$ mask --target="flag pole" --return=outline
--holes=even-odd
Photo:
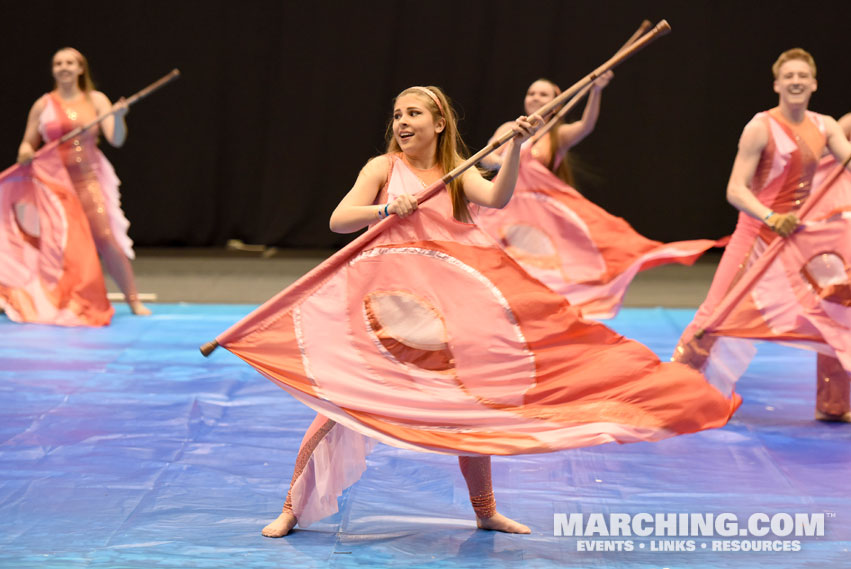
[[[549,119],[547,123],[534,134],[529,145],[533,145],[546,135],[567,113],[575,107],[578,103],[590,90],[594,83],[587,85],[580,91],[553,116]],[[644,20],[639,27],[618,51],[618,54],[635,42],[642,36],[652,27],[652,23],[648,20]]]
[[[117,111],[113,109],[86,124],[76,128],[59,138],[44,145],[34,153],[33,158],[34,159],[50,151],[57,146],[64,143],[97,125],[109,116],[113,115]],[[131,96],[125,100],[128,107],[143,99],[158,89],[164,86],[180,76],[180,71],[175,68],[169,73]],[[0,173],[0,181],[7,177],[14,169],[20,166],[20,164],[15,164]]]
[[[627,47],[620,50],[608,60],[588,75],[536,111],[530,117],[544,118],[555,108],[561,105],[606,72],[612,69],[645,47],[654,40],[670,32],[671,28],[666,20],[662,20],[643,36]],[[447,185],[465,171],[515,137],[521,134],[514,129],[508,131],[441,178],[442,185]],[[423,201],[440,189],[441,184],[437,184],[418,195],[418,201]]]

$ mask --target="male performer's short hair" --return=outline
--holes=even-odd
[[[817,69],[813,56],[808,52],[800,48],[792,48],[780,54],[780,55],[772,67],[772,72],[776,80],[779,76],[780,67],[789,60],[801,60],[807,63],[811,68],[813,77],[815,78]]]

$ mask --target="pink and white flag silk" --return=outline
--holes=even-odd
[[[752,349],[738,339],[778,341],[814,350],[838,359],[844,369],[851,373],[851,251],[851,176],[846,169],[827,187],[822,187],[840,165],[831,157],[821,161],[813,182],[814,187],[819,188],[810,199],[815,203],[802,215],[800,227],[786,239],[775,238],[770,244],[754,251],[750,268],[706,322],[700,324],[708,336],[721,337],[718,341],[724,345],[723,366],[715,350],[705,356],[709,358],[705,373],[722,391],[728,391],[751,359]]]
[[[103,326],[109,324],[114,310],[108,300],[100,263],[87,219],[56,146],[41,150],[28,166],[16,165],[0,173],[0,300],[0,306],[12,321],[72,326]]]
[[[351,430],[401,448],[457,454],[505,455],[546,452],[605,443],[654,440],[724,425],[740,402],[737,396],[728,399],[685,364],[663,363],[647,348],[581,316],[580,312],[522,269],[479,227],[453,220],[447,192],[439,188],[408,218],[389,217],[218,337],[216,341],[304,403]],[[422,187],[413,173],[397,160],[389,187],[409,193]]]
[[[521,156],[521,166],[518,181],[510,203],[502,209],[481,209],[477,221],[527,272],[561,295],[590,318],[611,318],[617,314],[629,285],[638,272],[657,266],[674,262],[690,265],[711,247],[721,246],[721,242],[704,239],[664,243],[646,238],[635,231],[624,219],[614,216],[585,198],[575,189],[564,183],[528,152],[524,151]]]

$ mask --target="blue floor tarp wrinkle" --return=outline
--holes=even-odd
[[[846,566],[851,556],[851,425],[814,422],[815,356],[809,352],[765,343],[738,388],[745,402],[728,427],[650,444],[610,445],[546,455],[494,458],[494,480],[499,510],[533,528],[531,537],[478,531],[455,457],[404,451],[381,445],[370,455],[367,473],[341,500],[339,514],[280,540],[261,538],[260,529],[280,511],[302,435],[313,413],[223,349],[204,360],[197,349],[252,309],[245,305],[155,305],[155,316],[137,319],[120,307],[111,326],[99,330],[13,324],[0,315],[0,568],[152,568],[381,567],[686,568],[814,568]],[[609,325],[667,358],[693,311],[668,309],[626,309]],[[603,536],[586,525],[603,519],[612,533],[611,514],[623,514],[631,529],[650,529],[648,536]],[[681,514],[713,523],[712,536],[695,535],[695,527],[667,529],[658,514]],[[556,536],[554,520],[581,513],[585,536]],[[737,534],[751,522],[762,535],[727,535],[731,518],[738,522]],[[718,550],[765,546],[798,551],[743,552]],[[824,536],[800,535],[823,527]]]

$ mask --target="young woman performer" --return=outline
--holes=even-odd
[[[740,211],[736,229],[716,271],[708,296],[681,337],[673,358],[702,371],[723,390],[730,389],[749,361],[753,350],[733,348],[734,338],[722,338],[711,333],[696,334],[735,284],[740,280],[772,241],[792,235],[799,223],[797,211],[806,204],[812,189],[819,160],[826,148],[837,160],[844,161],[851,153],[851,144],[835,119],[807,110],[810,97],[817,87],[815,61],[807,51],[797,48],[782,53],[773,65],[774,89],[779,98],[778,107],[759,113],[744,127],[727,188],[727,200]],[[780,329],[775,325],[761,325],[757,323],[747,325],[754,329],[754,337],[761,339],[807,340],[827,347],[818,354],[816,419],[828,421],[851,421],[848,372],[832,354],[831,346],[836,340],[825,336],[824,326],[815,334],[812,329]],[[753,312],[753,319],[767,319],[777,315],[763,314],[759,306],[767,306],[767,296]],[[760,295],[783,295],[784,290],[762,287]],[[832,189],[818,206],[830,209],[834,194]],[[845,335],[851,322],[842,322]],[[830,311],[838,318],[844,318],[840,311]],[[787,307],[798,305],[794,298]],[[711,365],[715,359],[720,365]]]
[[[611,79],[612,73],[606,72],[592,84],[583,115],[579,121],[566,124],[558,117],[546,133],[539,133],[522,151],[519,177],[513,201],[503,210],[483,210],[477,220],[480,226],[499,242],[506,251],[531,274],[592,318],[611,318],[617,313],[630,282],[641,269],[672,262],[689,264],[715,243],[709,239],[666,243],[651,240],[637,233],[625,220],[612,215],[583,197],[573,186],[573,177],[567,161],[568,150],[580,142],[593,130],[599,115],[601,92]],[[559,95],[560,89],[551,81],[540,79],[530,85],[524,102],[527,113],[532,113]],[[502,158],[498,150],[482,161],[485,167],[498,168]],[[506,126],[499,126],[492,140],[503,134]]]
[[[410,194],[394,194],[389,182],[393,169],[403,168],[411,171],[425,188],[462,162],[463,143],[458,132],[454,113],[445,95],[438,87],[412,87],[401,92],[395,99],[392,121],[387,128],[387,153],[370,160],[361,171],[354,185],[333,212],[330,221],[331,230],[340,233],[355,232],[389,215],[408,216],[417,208],[417,200]],[[502,169],[492,182],[485,180],[475,168],[469,169],[449,185],[454,217],[460,221],[469,221],[468,201],[486,207],[501,207],[510,200],[517,175],[520,145],[531,133],[533,125],[522,115],[513,124],[513,128],[522,134],[508,142]],[[479,528],[514,533],[530,533],[529,528],[497,513],[491,483],[490,457],[459,456],[459,465],[466,481]],[[297,459],[290,491],[282,512],[277,519],[265,527],[262,532],[267,537],[286,536],[297,523],[299,514],[293,507],[293,489],[314,450],[337,423],[319,414],[304,437]]]
[[[62,145],[59,151],[83,208],[98,252],[102,258],[107,271],[117,283],[133,313],[137,315],[148,315],[152,312],[139,300],[132,268],[129,259],[133,257],[132,244],[126,232],[129,225],[119,206],[118,181],[112,167],[97,147],[98,128],[94,127]],[[32,160],[35,150],[44,142],[52,141],[110,111],[115,112],[100,123],[100,131],[111,145],[119,148],[126,139],[127,129],[124,117],[129,109],[122,99],[113,106],[104,94],[94,89],[86,58],[78,50],[68,47],[55,52],[52,62],[52,72],[55,82],[55,90],[40,97],[31,108],[23,139],[18,150],[18,162],[25,164]]]
[[[530,151],[532,157],[558,176],[561,180],[570,185],[574,185],[573,175],[568,163],[567,152],[579,143],[593,131],[599,116],[602,92],[613,76],[612,72],[608,71],[596,80],[591,87],[582,117],[577,122],[565,123],[560,118],[557,125],[551,128],[547,134],[535,142]],[[560,94],[561,90],[556,84],[547,79],[542,78],[533,82],[528,88],[524,101],[525,114],[530,115]],[[486,157],[481,163],[486,169],[495,170],[501,166],[504,150],[499,149]],[[511,123],[505,123],[496,130],[491,140],[495,140],[511,127]]]

